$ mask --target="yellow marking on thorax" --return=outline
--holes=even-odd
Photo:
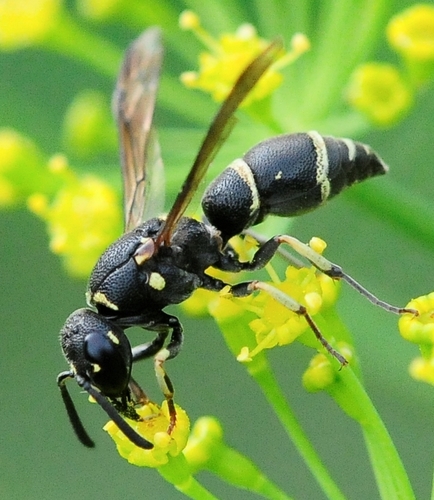
[[[165,280],[161,274],[154,272],[150,274],[149,280],[149,284],[153,289],[158,290],[160,291],[164,289],[166,284]]]
[[[111,309],[116,311],[118,310],[118,306],[110,301],[103,292],[96,292],[92,297],[92,299],[95,303],[103,305]]]

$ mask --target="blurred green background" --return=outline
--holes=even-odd
[[[57,339],[62,324],[71,311],[84,305],[85,282],[75,281],[66,275],[58,259],[49,252],[44,224],[24,210],[0,212],[0,301],[2,324],[0,355],[1,390],[0,495],[4,499],[149,498],[168,499],[183,498],[153,470],[135,468],[119,458],[111,441],[101,429],[106,415],[97,407],[89,404],[72,381],[70,388],[88,430],[98,444],[95,450],[87,450],[78,443],[69,426],[56,384],[56,375],[66,368]],[[186,332],[185,346],[180,356],[166,367],[176,387],[176,399],[194,421],[199,415],[216,415],[224,426],[227,441],[256,461],[273,480],[297,499],[323,498],[321,491],[292,447],[257,387],[247,376],[244,368],[232,358],[212,320],[182,318]],[[409,473],[418,499],[429,497],[434,452],[434,388],[411,380],[407,371],[410,360],[417,355],[417,347],[404,342],[397,332],[397,318],[375,307],[344,285],[338,309],[355,337],[367,388],[396,444]],[[374,215],[358,205],[352,196],[345,193],[319,211],[296,219],[292,232],[303,241],[316,234],[328,242],[327,256],[384,300],[400,305],[433,289],[432,268],[434,250],[383,219],[388,207]],[[63,150],[59,131],[66,108],[79,90],[96,87],[110,97],[114,82],[75,60],[37,48],[0,54],[0,126],[9,126],[33,138],[47,155]],[[297,344],[270,352],[270,358],[283,387],[306,430],[343,491],[352,499],[378,498],[360,430],[325,394],[309,395],[301,387],[300,378],[313,352]],[[410,116],[394,129],[373,131],[363,137],[391,166],[390,178],[403,188],[417,194],[430,208],[433,204],[433,180],[434,92],[430,88],[420,95]],[[116,22],[99,25],[80,20],[88,30],[102,35],[122,49],[139,31]],[[206,473],[199,477],[220,498],[252,499],[252,494],[235,491]],[[157,401],[160,397],[150,362],[135,368],[136,377]],[[189,126],[180,117],[160,109],[157,116],[161,126]],[[180,63],[169,46],[166,67],[176,71],[193,69]],[[246,21],[257,21],[256,1],[245,11]],[[130,335],[133,345],[149,338],[139,331]],[[107,162],[112,172],[118,167],[115,153]],[[191,146],[179,156],[192,158],[195,150]],[[380,45],[376,52],[384,58],[388,49]],[[190,92],[191,106],[195,106],[197,93]],[[176,2],[179,12],[191,3]],[[229,141],[228,150],[237,151],[237,144]],[[217,158],[220,169],[225,163]],[[377,179],[378,185],[389,180]],[[398,2],[403,7],[412,2]],[[80,168],[80,161],[72,159]]]

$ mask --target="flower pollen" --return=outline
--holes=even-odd
[[[121,432],[113,421],[108,422],[104,427],[116,444],[119,454],[131,464],[142,467],[158,467],[165,464],[169,461],[169,456],[176,456],[180,454],[186,446],[190,429],[189,418],[183,409],[175,404],[176,409],[177,419],[175,427],[170,435],[167,432],[170,420],[168,409],[166,401],[160,407],[153,403],[149,403],[135,410],[143,420],[140,421],[128,420],[129,425],[137,432],[154,445],[153,449],[147,450],[137,447]]]
[[[200,89],[211,94],[214,100],[218,102],[223,101],[232,89],[236,80],[246,66],[267,47],[268,42],[258,36],[254,26],[246,23],[238,27],[235,33],[224,33],[216,40],[201,26],[199,17],[190,11],[185,11],[180,18],[180,24],[182,28],[191,30],[209,51],[199,55],[199,64],[200,68],[198,72],[191,71],[181,74],[181,80],[187,87]],[[243,102],[242,106],[248,107],[252,102],[261,100],[270,95],[281,83],[283,79],[278,70],[291,63],[309,48],[309,42],[304,35],[297,34],[293,39],[291,51],[285,54],[272,65]]]

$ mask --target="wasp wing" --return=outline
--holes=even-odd
[[[157,240],[157,245],[162,243],[166,245],[170,243],[171,236],[179,220],[183,215],[207,169],[223,143],[230,133],[235,122],[234,113],[244,99],[260,78],[273,62],[278,54],[282,49],[282,41],[278,38],[268,46],[242,73],[222,105],[210,126],[188,175],[167,217]]]
[[[123,177],[124,195],[124,230],[128,231],[138,226],[143,219],[146,208],[153,204],[154,198],[148,197],[148,193],[156,193],[155,189],[150,189],[151,181],[155,178],[161,177],[161,173],[154,174],[153,171],[164,171],[156,133],[152,131],[152,122],[163,56],[163,52],[161,31],[156,26],[148,29],[130,45],[125,55],[114,92],[112,106],[118,125],[120,141],[120,153]]]

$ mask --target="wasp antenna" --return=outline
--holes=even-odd
[[[152,449],[154,445],[138,434],[122,417],[105,396],[91,386],[89,382],[84,380],[77,380],[80,386],[89,393],[103,409],[114,422],[125,436],[134,444],[139,447],[145,449]]]
[[[77,437],[81,443],[87,447],[92,448],[96,445],[95,444],[86,431],[76,409],[72,399],[67,389],[66,385],[66,381],[74,376],[69,372],[63,372],[58,375],[57,379],[57,383],[60,390],[61,394],[70,422]]]

